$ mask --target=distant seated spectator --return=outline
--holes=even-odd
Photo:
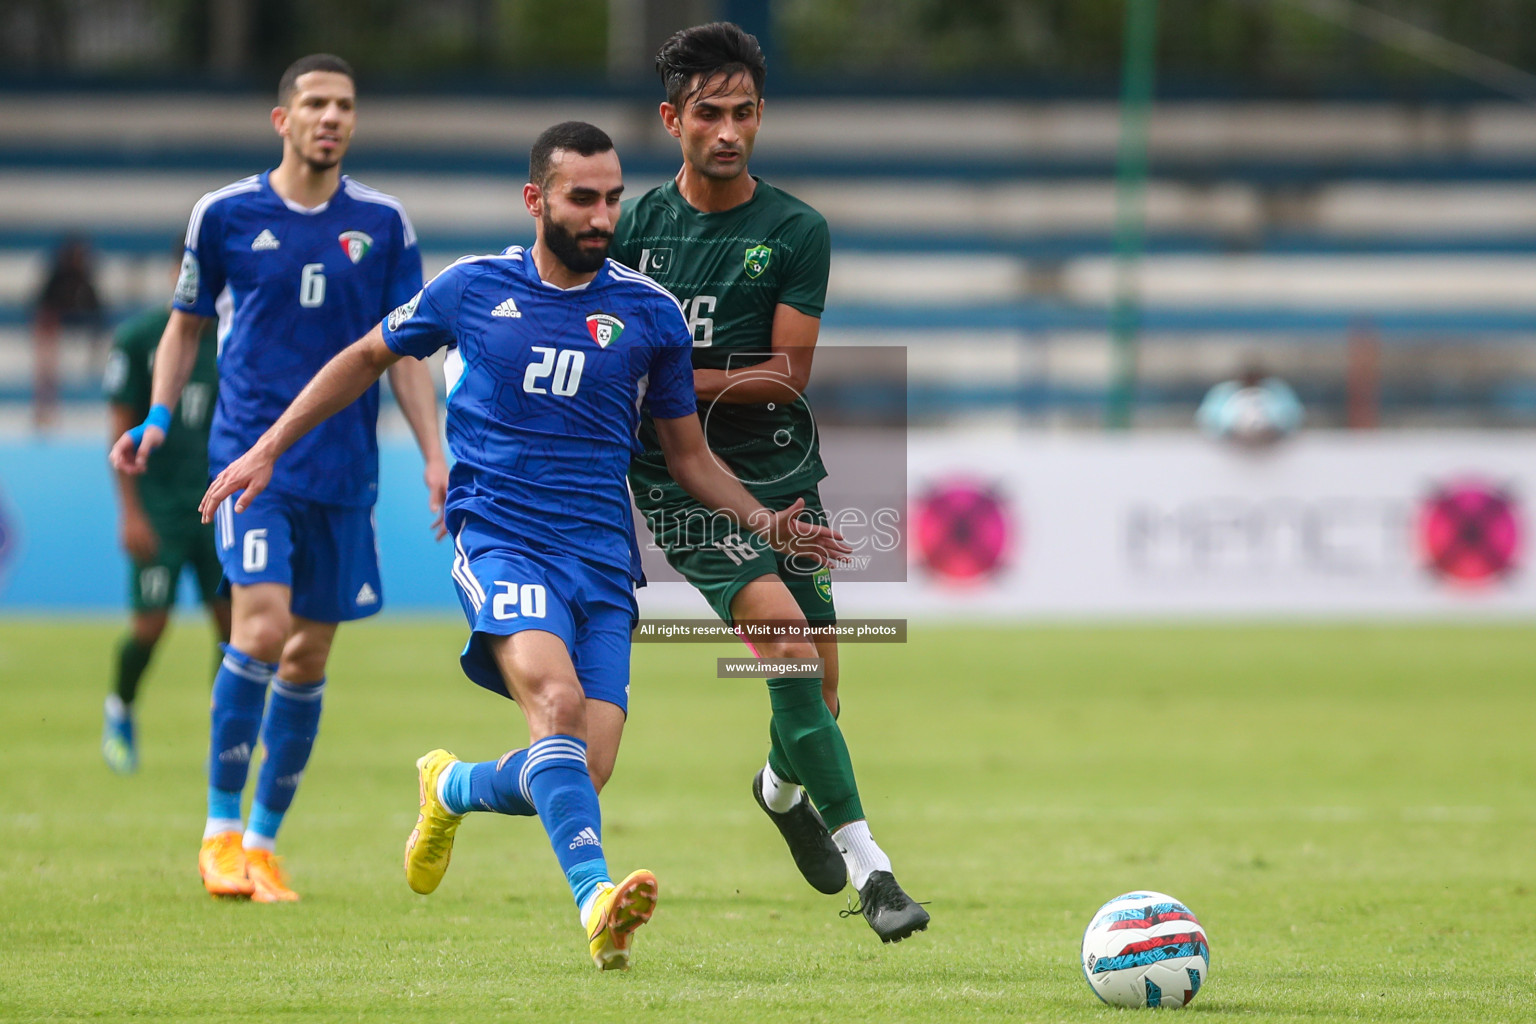
[[[54,426],[58,413],[59,391],[59,341],[64,328],[86,331],[94,353],[102,334],[105,315],[95,286],[91,248],[86,240],[76,237],[67,239],[60,245],[34,307],[34,424],[39,430]]]
[[[1196,416],[1199,427],[1207,436],[1254,448],[1270,445],[1296,432],[1303,422],[1303,409],[1294,391],[1281,379],[1267,374],[1262,367],[1251,365],[1242,371],[1236,379],[1222,382],[1214,386],[1203,399]]]

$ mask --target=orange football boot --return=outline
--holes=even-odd
[[[247,858],[242,846],[242,834],[238,831],[219,832],[203,840],[199,855],[199,869],[206,890],[213,896],[252,896],[254,888],[247,870]]]
[[[287,876],[278,857],[270,851],[257,848],[245,848],[244,853],[253,890],[251,896],[252,901],[264,903],[296,902],[300,899],[299,895],[287,886]]]

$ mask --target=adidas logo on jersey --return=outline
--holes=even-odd
[[[522,314],[518,309],[512,298],[507,298],[493,308],[491,315],[494,317],[521,318]]]
[[[365,582],[357,594],[355,601],[356,605],[369,605],[378,603],[378,595],[369,583]]]
[[[252,251],[260,251],[275,250],[280,247],[280,242],[268,229],[264,229],[253,241],[250,247]]]
[[[590,827],[585,827],[581,831],[569,845],[569,849],[574,850],[582,846],[594,846],[601,847],[601,843],[594,830]]]

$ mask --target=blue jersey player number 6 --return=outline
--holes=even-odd
[[[614,885],[603,853],[597,791],[611,775],[629,701],[629,644],[641,575],[626,476],[644,405],[657,423],[664,452],[679,482],[705,504],[768,538],[775,547],[830,562],[848,551],[834,530],[794,521],[803,501],[775,513],[764,508],[710,455],[696,414],[690,333],[676,299],[654,282],[605,258],[623,188],[619,162],[608,136],[592,126],[572,121],[547,130],[535,145],[523,197],[536,226],[536,245],[459,260],[323,368],[272,427],[214,480],[202,503],[205,516],[242,489],[237,510],[282,470],[277,456],[368,388],[389,365],[447,350],[447,439],[454,458],[446,518],[456,547],[451,577],[471,631],[459,662],[472,681],[515,700],[528,722],[530,746],[473,766],[437,750],[419,760],[421,816],[407,844],[406,879],[418,893],[433,892],[443,875],[459,818],[473,809],[540,817],[578,906],[594,962],[602,969],[628,966],[632,933],[649,918],[659,892],[654,874],[638,870]]]

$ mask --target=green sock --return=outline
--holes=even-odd
[[[790,764],[789,755],[779,734],[776,717],[770,719],[770,747],[767,760],[768,766],[779,779],[792,784],[799,784],[799,780]]]
[[[130,634],[121,640],[117,649],[117,667],[114,691],[124,705],[132,705],[135,699],[141,678],[151,660],[154,650],[154,645],[142,645]]]
[[[798,785],[800,781],[790,764],[789,757],[774,721],[771,717],[770,724],[770,748],[767,761],[769,767],[779,779],[789,783]],[[838,711],[833,713],[834,721],[839,717],[841,708],[840,700]]]
[[[768,683],[773,716],[771,736],[778,741],[777,751],[807,792],[831,831],[864,817],[849,753],[837,722],[828,710],[821,695],[821,680],[816,678],[770,679]]]

